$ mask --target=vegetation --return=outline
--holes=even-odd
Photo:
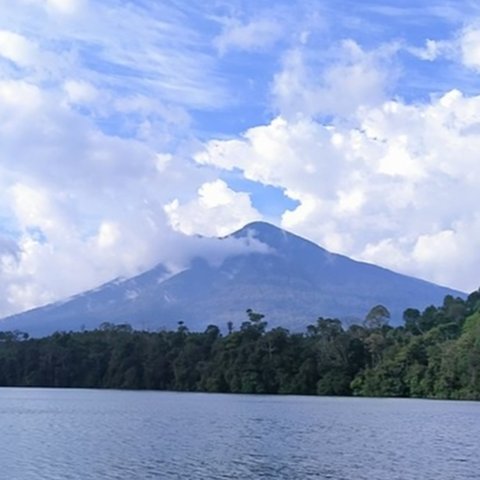
[[[128,325],[103,324],[98,330],[81,332],[59,332],[41,339],[33,339],[21,332],[0,332],[0,386],[81,387],[145,389],[246,393],[422,397],[460,399],[480,399],[480,291],[476,291],[465,300],[448,296],[441,307],[430,306],[422,312],[411,308],[404,312],[404,326],[394,328],[388,325],[389,311],[381,304],[371,309],[362,325],[351,325],[346,329],[338,319],[320,318],[303,333],[291,333],[283,328],[268,329],[263,314],[247,310],[247,318],[237,330],[230,322],[224,335],[217,326],[211,325],[202,333],[192,332],[180,321],[177,331],[135,331]]]

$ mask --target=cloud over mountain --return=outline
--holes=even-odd
[[[130,323],[134,328],[173,329],[181,321],[194,331],[203,331],[210,323],[225,327],[229,321],[238,326],[244,321],[245,311],[249,308],[267,315],[270,325],[302,331],[319,316],[339,318],[347,322],[360,322],[374,305],[383,304],[391,311],[393,323],[399,324],[406,307],[423,309],[432,304],[439,304],[446,295],[463,296],[460,292],[392,272],[373,265],[354,261],[346,257],[333,254],[306,240],[264,222],[254,222],[222,239],[201,239],[192,245],[196,251],[190,264],[180,272],[172,273],[161,264],[133,278],[117,279],[76,296],[5,319],[3,329],[26,331],[34,335],[41,335],[60,330],[94,329],[103,323]]]
[[[171,264],[184,264],[189,257],[189,242],[172,230],[218,236],[253,220],[266,219],[320,243],[332,250],[466,290],[477,288],[479,255],[475,242],[480,229],[476,192],[480,172],[476,154],[480,142],[478,80],[478,9],[472,2],[457,8],[447,1],[425,6],[410,1],[395,7],[379,2],[277,2],[274,7],[265,2],[159,2],[111,0],[94,3],[88,0],[0,0],[0,286],[5,293],[0,302],[0,314],[7,314],[70,295],[116,277],[136,274],[171,256]],[[272,190],[293,200],[293,205],[267,208]],[[180,255],[172,245],[184,245],[185,253]]]

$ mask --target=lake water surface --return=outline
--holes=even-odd
[[[65,480],[222,479],[253,479],[414,480],[455,480],[480,478],[480,403],[392,399],[328,398],[317,397],[230,395],[118,391],[2,388],[0,392],[0,478],[7,480]]]

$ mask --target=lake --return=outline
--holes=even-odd
[[[480,470],[478,447],[480,440],[480,403],[397,399],[377,399],[281,396],[230,395],[128,391],[1,388],[0,393],[0,478],[8,480],[78,480],[209,479],[240,479],[425,480],[470,479],[478,477]]]

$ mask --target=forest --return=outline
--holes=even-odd
[[[211,324],[202,332],[193,332],[181,321],[175,331],[135,331],[128,324],[118,325],[104,323],[97,330],[78,332],[58,332],[45,338],[31,338],[24,332],[0,332],[0,386],[145,389],[204,392],[360,396],[385,396],[480,400],[480,293],[480,289],[464,299],[447,296],[441,306],[429,306],[423,312],[410,308],[404,312],[402,326],[389,326],[389,311],[381,304],[372,308],[362,323],[345,326],[339,319],[319,318],[302,333],[292,332],[280,327],[269,329],[264,315],[247,309],[244,323],[236,327],[230,323],[223,329]]]

